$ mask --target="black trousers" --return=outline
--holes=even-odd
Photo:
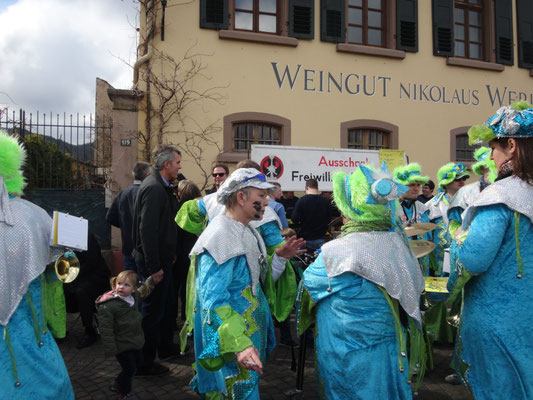
[[[142,361],[142,351],[139,349],[135,350],[128,350],[120,353],[116,355],[117,360],[121,366],[122,370],[116,379],[119,388],[119,392],[124,395],[128,394],[131,390],[132,386],[132,381],[138,367]]]
[[[142,368],[147,369],[151,367],[156,357],[157,353],[168,351],[172,346],[173,330],[172,311],[168,303],[172,303],[173,295],[173,290],[172,267],[164,268],[163,279],[155,287],[147,298],[143,300],[142,309],[143,318],[142,323],[143,332],[145,337],[145,343],[143,349],[143,361]]]

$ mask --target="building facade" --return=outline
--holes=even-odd
[[[182,4],[153,0],[141,8],[140,53],[135,68],[136,87],[146,94],[138,116],[141,135],[152,147],[159,142],[176,144],[183,150],[183,173],[201,186],[208,181],[211,164],[217,160],[231,164],[249,156],[250,145],[254,143],[333,148],[403,149],[411,161],[420,162],[424,173],[435,178],[439,166],[451,161],[470,161],[472,152],[465,134],[471,125],[481,123],[501,106],[521,100],[533,102],[533,2],[528,0],[197,0]]]

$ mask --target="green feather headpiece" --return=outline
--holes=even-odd
[[[439,188],[444,189],[446,185],[461,177],[471,177],[468,173],[465,165],[459,162],[460,163],[449,163],[445,165],[439,169],[437,175],[439,182]]]
[[[24,178],[22,174],[22,167],[26,158],[26,154],[24,148],[15,137],[11,136],[6,132],[0,130],[0,173],[3,177],[8,193],[21,195],[25,184]]]
[[[388,170],[384,162],[380,171],[369,165],[360,165],[352,174],[348,175],[342,171],[335,172],[332,176],[334,201],[338,208],[345,216],[354,221],[361,222],[387,222],[395,216],[395,206],[399,197],[408,190],[408,188],[391,180],[390,172]]]
[[[483,175],[481,168],[486,168],[493,172],[497,173],[497,170],[493,160],[490,159],[491,149],[487,147],[481,147],[474,152],[474,158],[477,162],[472,165],[472,169],[475,174],[479,175]]]
[[[417,182],[423,185],[429,181],[429,177],[425,176],[421,176],[421,166],[417,163],[410,163],[409,165],[396,167],[393,172],[393,179],[398,182],[404,185],[408,185]]]

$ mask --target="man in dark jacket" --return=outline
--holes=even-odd
[[[135,164],[132,172],[134,180],[133,185],[119,192],[113,201],[107,213],[106,219],[108,223],[116,227],[120,228],[121,232],[122,246],[122,251],[124,258],[124,269],[138,272],[132,253],[134,247],[132,239],[132,225],[135,202],[139,187],[142,181],[152,172],[149,164],[140,160]]]
[[[172,290],[172,267],[176,254],[177,226],[174,220],[178,207],[177,200],[172,192],[171,181],[177,179],[180,168],[181,154],[176,147],[169,145],[161,145],[153,153],[154,168],[151,174],[140,185],[135,205],[133,225],[134,258],[140,273],[145,277],[162,270],[164,274],[160,283],[146,299],[143,304],[143,329],[145,337],[145,344],[143,348],[143,365],[138,369],[137,374],[146,376],[160,375],[168,372],[168,368],[154,361],[157,353],[160,360],[170,358],[179,354],[177,347],[172,341],[173,322],[167,306],[173,295]]]

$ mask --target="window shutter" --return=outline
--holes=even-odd
[[[314,0],[289,0],[289,36],[301,39],[314,39]]]
[[[518,66],[524,68],[533,69],[533,2],[530,0],[517,0],[516,4],[517,8],[518,53]]]
[[[222,29],[228,29],[228,0],[200,0],[200,28],[221,30]]]
[[[513,65],[514,61],[513,48],[513,33],[512,10],[512,0],[495,0],[494,4],[495,14],[495,30],[496,38],[495,36],[496,48],[496,62],[505,65]]]
[[[411,52],[418,52],[418,0],[396,0],[396,29],[397,38],[396,47],[397,49]]]
[[[340,43],[345,42],[345,0],[321,0],[321,41]]]
[[[454,19],[453,17],[454,13],[453,0],[432,0],[433,37],[433,53],[435,56],[454,57]]]

